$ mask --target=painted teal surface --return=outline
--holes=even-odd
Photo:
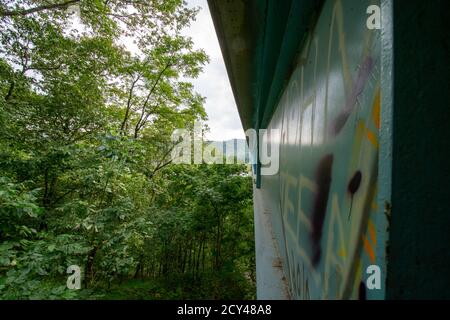
[[[323,0],[294,1],[290,0],[273,1],[267,0],[256,0],[257,14],[255,20],[259,20],[258,27],[254,33],[256,37],[256,47],[254,58],[253,72],[254,80],[253,99],[255,107],[253,112],[253,127],[257,130],[266,128],[282,94],[295,65],[295,60],[299,52],[300,45],[307,35],[308,29],[312,26],[314,14],[320,11]],[[256,187],[261,188],[261,178],[259,159],[256,171]]]
[[[296,63],[296,59],[299,53],[300,44],[304,42],[307,35],[308,29],[313,27],[315,15],[319,12],[324,1],[320,0],[312,1],[295,1],[291,1],[289,7],[286,7],[281,15],[276,10],[269,8],[268,13],[268,17],[272,19],[267,21],[268,24],[266,28],[271,31],[266,36],[266,43],[268,47],[265,51],[272,54],[271,58],[277,61],[270,78],[266,77],[266,85],[261,91],[261,110],[258,121],[261,128],[266,128],[271,118]],[[274,7],[278,7],[280,2],[268,1]],[[278,46],[274,48],[273,40],[279,40]],[[266,70],[266,65],[262,64],[262,69]],[[276,26],[280,29],[275,34]]]
[[[380,5],[379,1],[328,0],[324,4],[314,29],[304,43],[298,65],[294,69],[267,128],[281,130],[280,136],[271,138],[272,142],[280,146],[280,171],[278,175],[261,177],[264,206],[270,212],[272,225],[292,299],[381,299],[385,297],[386,256],[387,224],[383,201],[378,195],[380,110],[381,34],[380,30],[367,30],[367,6],[374,4]],[[369,291],[365,286],[367,277],[366,267],[374,264],[381,267],[382,289]]]
[[[314,12],[319,11],[323,0],[306,0],[302,1],[296,0],[251,0],[247,2],[252,14],[248,16],[255,48],[252,59],[252,70],[251,75],[253,84],[252,97],[254,107],[252,128],[266,128],[292,71],[299,48],[311,23],[311,18]]]
[[[365,0],[283,0],[208,0],[215,3],[213,12],[228,12],[221,6],[242,11],[246,23],[241,26],[235,22],[233,10],[215,19],[218,23],[219,37],[245,129],[270,127],[282,129],[282,136],[274,139],[280,146],[280,172],[277,176],[257,178],[255,215],[270,216],[272,224],[256,229],[258,246],[269,258],[280,253],[286,279],[282,278],[279,283],[287,282],[293,298],[369,298],[450,298],[450,196],[449,148],[450,54],[450,2],[446,0]],[[273,284],[264,284],[266,274],[272,277],[278,261],[264,261],[257,251],[258,291],[270,298],[278,292]],[[383,19],[381,31],[370,31],[365,28],[367,6],[381,3]],[[368,278],[364,270],[370,263],[380,266],[382,273],[382,290],[366,290],[362,284]],[[228,59],[236,56],[232,44],[236,38],[244,41],[247,49],[244,61]],[[380,106],[379,126],[374,122],[376,105]],[[317,217],[317,207],[325,212],[322,223]],[[271,233],[272,228],[278,249],[272,249]],[[236,32],[229,35],[223,26],[231,25]],[[355,177],[358,170],[362,177],[358,189]],[[363,66],[370,68],[368,73],[359,73]],[[380,91],[380,102],[375,98]],[[300,50],[304,55],[297,59]]]

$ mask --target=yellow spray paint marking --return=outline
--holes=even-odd
[[[368,223],[368,228],[371,241],[374,245],[375,247],[377,243],[376,232],[375,226],[371,219]]]
[[[371,206],[372,210],[377,211],[378,210],[378,206],[376,202],[377,201],[372,201]]]
[[[357,293],[359,288],[359,284],[362,278],[362,264],[361,259],[358,259],[357,263],[356,261],[356,271],[355,276],[354,287],[353,292]]]
[[[345,247],[341,246],[341,247],[338,253],[338,256],[345,259],[346,257],[347,256]]]
[[[375,263],[375,254],[373,249],[371,245],[366,236],[363,236],[363,243],[365,251],[368,255],[370,259],[371,263]]]
[[[371,142],[374,147],[378,149],[379,146],[377,137],[376,136],[373,132],[367,129],[367,137],[370,142]]]

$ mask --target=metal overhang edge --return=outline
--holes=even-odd
[[[251,128],[260,129],[267,127],[290,77],[298,62],[298,57],[305,39],[313,27],[318,13],[325,0],[207,0],[218,37],[236,103],[244,130]]]

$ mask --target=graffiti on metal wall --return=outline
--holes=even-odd
[[[384,269],[384,232],[381,221],[385,218],[377,203],[377,188],[380,115],[380,31],[366,29],[366,8],[378,1],[335,0],[326,2],[313,32],[305,44],[298,65],[293,73],[269,126],[273,129],[281,129],[281,134],[276,141],[280,146],[280,174],[274,177],[263,177],[262,188],[270,191],[270,197],[264,201],[278,201],[280,211],[272,214],[272,221],[283,262],[283,266],[292,296],[297,299],[374,298],[383,298],[384,289],[369,292],[365,285],[366,267],[375,264]]]

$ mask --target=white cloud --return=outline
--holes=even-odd
[[[188,0],[188,6],[193,7],[201,7],[200,11],[188,30],[184,33],[193,39],[196,48],[205,50],[210,59],[210,63],[205,66],[203,71],[197,79],[189,79],[194,85],[196,91],[206,98],[205,108],[209,119],[207,122],[210,131],[206,136],[208,140],[221,141],[229,140],[234,138],[245,139],[245,135],[241,123],[223,59],[219,43],[216,35],[214,26],[206,0]],[[139,50],[132,37],[125,37],[119,42],[129,50],[135,54],[139,54]],[[78,19],[74,18],[73,23],[73,28],[80,30],[84,30]]]
[[[198,78],[192,81],[195,87],[196,91],[206,98],[205,108],[209,118],[207,123],[210,128],[210,133],[206,135],[209,140],[228,140],[234,138],[244,139],[245,136],[238,113],[231,87],[228,78],[227,73],[211,16],[209,10],[206,0],[188,0],[188,6],[198,6],[203,9],[198,13],[196,21],[193,22],[187,33],[193,40],[196,47],[204,49],[210,58],[210,63],[204,68],[204,72]]]

